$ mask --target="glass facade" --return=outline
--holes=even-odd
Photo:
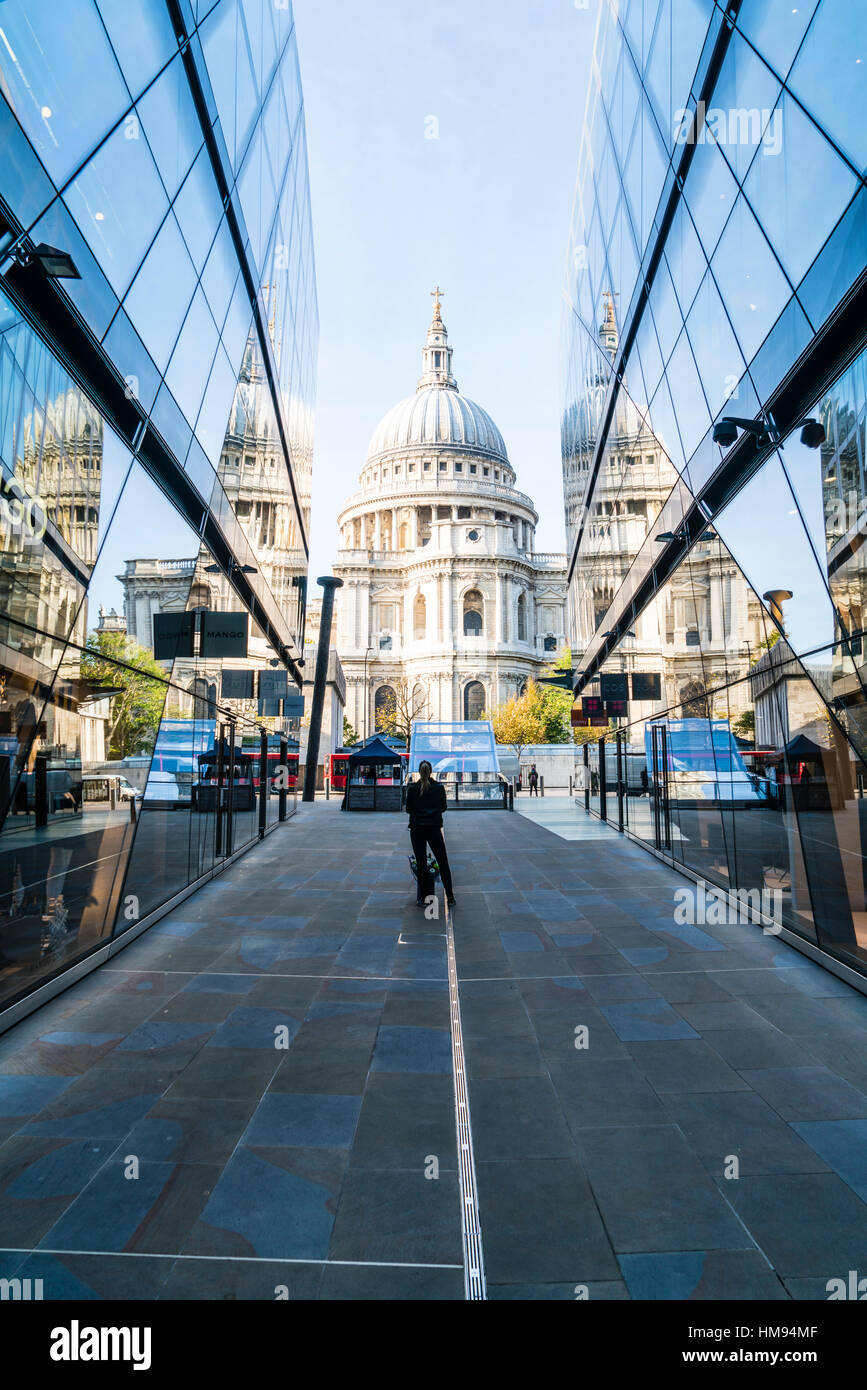
[[[0,1011],[120,937],[272,826],[294,804],[305,607],[316,354],[318,329],[302,95],[291,7],[240,0],[78,0],[66,8],[44,0],[7,0],[0,14],[0,883]],[[58,278],[44,246],[71,256],[78,278]]]
[[[570,241],[564,320],[563,477],[569,549],[569,620],[577,670],[576,701],[597,696],[597,707],[578,705],[577,720],[596,715],[605,732],[587,734],[586,804],[711,884],[749,894],[750,904],[778,904],[782,925],[855,970],[867,973],[865,617],[867,358],[867,199],[863,121],[867,9],[835,0],[811,0],[795,8],[765,0],[719,5],[710,0],[625,0],[600,6]]]

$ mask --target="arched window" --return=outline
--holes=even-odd
[[[427,707],[427,692],[425,686],[420,683],[416,683],[413,687],[411,701],[410,720],[425,718]]]
[[[199,719],[207,718],[215,714],[216,702],[216,684],[203,677],[195,677],[189,688],[193,699],[193,717]]]
[[[471,681],[464,687],[464,720],[476,720],[481,718],[484,712],[486,703],[484,686],[478,681]]]
[[[396,697],[394,689],[388,685],[383,685],[376,690],[374,701],[374,725],[377,732],[386,731],[393,722],[396,712]]]
[[[517,635],[519,641],[527,641],[527,620],[526,599],[524,593],[521,593],[518,598],[517,605]]]
[[[472,589],[466,592],[463,601],[463,629],[464,635],[476,637],[481,635],[483,631],[484,600],[480,590]]]
[[[415,598],[413,611],[414,621],[414,636],[415,640],[424,640],[427,634],[426,611],[426,601],[423,594],[418,593]]]

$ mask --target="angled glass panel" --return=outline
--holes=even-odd
[[[746,368],[712,276],[708,272],[702,283],[687,321],[687,330],[711,416],[715,416],[720,407],[733,396]]]
[[[134,100],[178,48],[167,8],[150,0],[97,0],[98,7],[129,89]]]
[[[749,361],[783,308],[792,291],[744,199],[740,197],[710,265],[745,359]]]
[[[700,142],[690,167],[684,195],[706,255],[711,257],[737,199],[738,187],[728,165],[716,143],[709,141],[705,130],[699,137]]]
[[[710,425],[710,415],[687,335],[684,331],[680,337],[671,358],[666,375],[671,392],[682,445],[687,461]]]
[[[196,159],[175,200],[173,207],[188,250],[197,270],[201,271],[210,249],[223,212],[208,152],[203,149]]]
[[[174,197],[203,143],[202,131],[190,93],[182,58],[178,56],[150,87],[138,103],[138,110],[149,143],[170,199]]]
[[[789,83],[793,91],[852,162],[862,173],[867,163],[867,133],[864,129],[863,113],[867,99],[867,8],[861,4],[849,5],[826,1],[819,5],[790,74]]]
[[[867,191],[862,187],[816,260],[799,288],[799,298],[814,328],[820,327],[840,299],[842,291],[855,281],[867,263]]]
[[[776,250],[793,283],[798,283],[851,199],[857,187],[857,179],[791,97],[785,94],[774,115],[781,125],[777,145],[763,145],[755,159],[744,187],[755,213]]]
[[[712,104],[715,125],[727,160],[738,182],[742,182],[758,153],[766,157],[779,155],[784,135],[782,113],[775,112],[781,88],[779,81],[735,29],[728,47],[722,71],[714,89]]]
[[[199,287],[194,296],[166,373],[166,382],[188,420],[193,421],[197,418],[218,343],[218,333],[203,292]]]
[[[164,371],[195,288],[196,276],[175,218],[169,212],[124,302],[124,308],[159,368]]]
[[[792,493],[778,459],[774,457],[768,461],[727,506],[714,519],[714,525],[757,594],[792,592],[793,598],[780,600],[788,640],[794,651],[800,653],[832,645],[835,640],[834,614],[826,581],[821,574],[805,531]]]
[[[0,66],[5,97],[56,185],[61,186],[96,143],[115,123],[129,104],[128,93],[93,0],[78,5],[59,5],[50,0],[13,0],[3,5],[0,20]],[[70,82],[70,56],[74,53],[77,71],[86,75],[86,80]]]
[[[752,0],[738,14],[738,26],[780,76],[786,78],[819,0],[802,0],[795,6],[788,0]]]
[[[167,211],[167,199],[140,124],[133,114],[113,132],[65,192],[65,201],[119,298],[123,297]]]

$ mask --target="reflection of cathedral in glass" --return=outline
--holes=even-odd
[[[284,460],[272,403],[255,335],[250,333],[216,472],[230,507],[250,547],[256,569],[273,594],[297,638],[302,626],[307,563],[297,510]],[[197,557],[180,557],[173,561],[138,558],[126,560],[124,574],[117,576],[123,588],[126,631],[137,643],[153,647],[153,615],[196,609],[231,611],[237,607],[237,596],[226,578],[215,570],[207,550]],[[220,663],[177,657],[172,668],[173,682],[188,694],[179,696],[178,709],[192,713],[196,707],[211,706],[220,689]],[[259,627],[252,625],[248,659],[234,663],[242,668],[261,669],[273,655]],[[255,713],[256,702],[248,701],[249,711]]]
[[[728,890],[780,894],[782,921],[797,941],[810,941],[826,963],[867,970],[865,617],[867,321],[859,300],[864,276],[863,103],[841,75],[852,71],[853,24],[832,0],[790,7],[769,25],[764,6],[747,2],[729,12],[693,6],[674,38],[675,5],[653,0],[643,5],[600,5],[577,181],[565,294],[562,451],[569,548],[569,609],[580,697],[617,689],[625,701],[600,719],[606,735],[587,744],[589,809],[610,817],[614,797],[625,830],[676,864]],[[765,131],[786,130],[776,146],[740,117],[766,109]],[[726,137],[710,120],[726,114],[737,121]]]
[[[304,117],[291,6],[183,6],[169,25],[162,0],[144,0],[116,22],[89,0],[77,9],[81,46],[63,45],[48,8],[4,5],[0,233],[0,1007],[30,1008],[35,991],[61,989],[67,967],[87,968],[269,831],[294,808],[297,751],[290,751],[303,652],[317,324]],[[240,657],[195,654],[173,661],[154,655],[155,617],[196,608],[237,613]],[[281,798],[272,793],[279,759],[290,774]],[[34,254],[42,240],[59,249],[54,261]],[[235,65],[250,62],[242,102]],[[64,105],[66,92],[79,94],[73,119]]]
[[[601,422],[609,375],[595,374],[582,397],[564,417],[564,438],[572,444],[564,461],[564,494],[567,517],[572,507],[573,541],[583,523],[582,538],[570,587],[570,615],[577,653],[584,651],[596,635],[609,626],[608,611],[679,478],[662,439],[653,432],[649,411],[642,414],[629,395],[629,382],[622,382],[589,504],[585,498],[587,472]],[[633,711],[645,714],[680,706],[686,713],[714,713],[713,691],[747,674],[751,655],[762,639],[758,601],[714,532],[708,527],[707,537],[692,553],[689,564],[652,599],[632,625],[609,669],[614,672],[660,676],[658,701],[634,700]],[[620,341],[613,295],[606,290],[598,343],[613,362]],[[750,702],[746,686],[734,691],[735,716]]]

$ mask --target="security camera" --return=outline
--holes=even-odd
[[[713,442],[727,448],[736,442],[738,432],[737,426],[730,420],[724,418],[714,425],[712,434]]]
[[[800,436],[800,442],[808,448],[819,448],[826,441],[826,432],[822,423],[814,418],[808,418],[803,421]]]

